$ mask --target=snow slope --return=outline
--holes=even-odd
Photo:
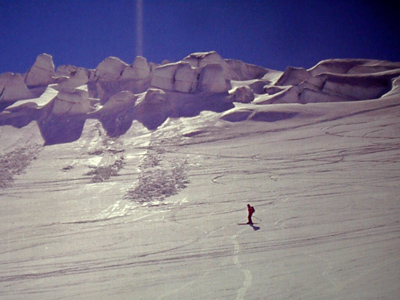
[[[1,98],[0,129],[0,212],[2,221],[0,229],[0,299],[368,299],[397,299],[400,294],[400,256],[400,201],[398,190],[400,179],[399,64],[365,60],[331,60],[322,62],[310,70],[289,68],[283,72],[270,70],[231,60],[223,60],[216,52],[192,54],[180,62],[157,66],[138,57],[131,66],[114,58],[108,59],[95,70],[85,70],[70,66],[60,66],[48,82],[52,66],[47,60],[48,71],[38,75],[46,85],[25,86],[36,98],[20,100]],[[246,203],[255,205],[255,226],[237,226],[247,218]],[[191,79],[177,85],[179,79]],[[35,78],[30,71],[30,82]]]

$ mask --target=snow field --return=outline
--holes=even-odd
[[[225,61],[214,52],[194,54],[185,58],[186,63],[171,64],[161,68],[161,84],[170,84],[175,75],[174,68],[180,66],[190,73],[203,71],[202,83],[207,84],[218,72],[218,82],[208,90],[229,88],[223,76],[229,76],[232,90],[216,94],[193,91],[189,94],[153,89],[131,92],[149,84],[150,64],[140,58],[131,66],[115,58],[106,59],[94,73],[66,67],[58,85],[69,98],[54,111],[51,102],[55,92],[49,85],[41,97],[7,106],[0,114],[0,238],[0,299],[9,299],[278,299],[397,299],[399,294],[400,202],[398,191],[400,176],[399,97],[396,78],[389,88],[390,76],[396,76],[397,64],[359,60],[331,60],[322,62],[310,70],[290,68],[283,72],[272,71],[234,61]],[[74,91],[82,81],[89,80],[88,90],[102,99],[84,98],[84,106],[74,106]],[[48,63],[47,72],[31,71],[29,82],[53,80],[54,66]],[[57,117],[50,115],[69,107],[95,109],[82,116],[65,114]],[[254,226],[238,226],[247,218],[246,203],[255,206]],[[27,91],[19,77],[19,90],[8,85],[6,95],[15,97]],[[130,85],[120,77],[135,76],[130,92],[118,92]],[[305,105],[299,103],[301,89],[310,95]],[[374,94],[382,95],[376,99],[359,99],[359,95]],[[377,88],[360,87],[375,80],[379,83]],[[38,118],[36,113],[47,105],[43,112],[48,119]],[[50,62],[50,58],[44,54],[37,63]]]

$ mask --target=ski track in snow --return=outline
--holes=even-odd
[[[26,299],[27,295],[33,299],[255,299],[336,299],[362,297],[393,299],[399,289],[394,285],[398,278],[399,212],[397,191],[400,178],[399,134],[398,113],[377,116],[357,115],[273,132],[266,124],[246,123],[243,128],[216,121],[208,114],[205,122],[201,118],[172,120],[155,133],[132,128],[132,137],[108,139],[97,125],[88,125],[85,138],[73,145],[57,145],[41,149],[36,160],[31,161],[22,174],[15,176],[13,186],[0,191],[0,203],[4,224],[1,229],[2,245],[0,252],[0,298],[5,299]],[[153,190],[155,182],[140,176],[146,172],[163,183],[165,194],[155,194],[156,202],[137,201],[138,191]],[[256,215],[263,220],[258,231],[248,226],[236,226],[237,221],[246,219],[246,202],[256,206]],[[210,131],[205,130],[193,137],[183,137],[180,133],[191,125],[195,131],[204,122],[212,124]],[[177,168],[173,182],[162,177],[165,173],[158,170]],[[176,188],[180,180],[189,182],[186,187]]]
[[[236,300],[240,300],[245,299],[246,293],[249,288],[250,288],[252,281],[252,274],[250,270],[243,267],[239,260],[240,251],[240,247],[238,242],[237,239],[237,235],[233,235],[235,236],[232,236],[232,242],[234,246],[233,259],[234,264],[244,273],[244,280],[243,285],[238,291]],[[241,230],[241,234],[243,231],[245,230]]]

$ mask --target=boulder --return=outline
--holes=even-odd
[[[234,103],[235,102],[249,103],[253,101],[255,97],[254,98],[254,93],[250,87],[246,86],[241,86],[243,87],[238,87],[229,92],[231,95],[231,99]]]
[[[197,91],[198,80],[200,69],[192,67],[189,63],[185,62],[180,62],[176,63],[172,63],[156,67],[152,75],[151,87],[173,91],[188,93],[192,93]]]
[[[60,65],[62,66],[58,66],[55,73],[55,77],[69,77],[78,70],[78,67],[71,65]]]
[[[195,92],[197,89],[198,80],[199,74],[199,70],[195,68],[191,67],[191,65],[187,63],[183,63],[178,65],[178,67],[175,74],[174,83],[174,90],[178,92],[191,93]]]
[[[151,88],[146,91],[143,101],[142,100],[141,105],[162,105],[170,103],[168,101],[168,99],[167,94],[163,91],[159,89],[155,89]]]
[[[169,115],[171,111],[171,106],[169,102],[167,94],[163,91],[159,89],[149,88],[146,93],[141,95],[136,104],[134,112],[135,119],[136,119],[149,129],[153,130],[165,122]]]
[[[58,81],[58,85],[55,88],[60,91],[73,91],[78,87],[87,84],[89,79],[89,71],[83,68],[77,68],[76,70],[70,73],[70,77],[66,77],[60,78],[62,79]]]
[[[232,59],[226,59],[225,61],[228,65],[230,69],[231,77],[232,80],[237,80],[241,81],[245,80],[258,79],[262,78],[268,71],[268,70],[262,67],[250,64],[245,63],[241,61]]]
[[[134,93],[140,93],[146,90],[150,85],[150,67],[144,58],[137,56],[132,66],[130,66],[119,59],[115,57],[109,57],[99,64],[95,71],[95,78],[89,78],[88,86],[90,97],[99,98],[102,104],[106,103],[110,97],[122,91],[128,90]]]
[[[137,56],[134,61],[132,65],[125,68],[121,76],[121,79],[130,80],[141,80],[147,78],[150,74],[150,67],[145,58],[140,56]]]
[[[28,87],[41,86],[45,86],[53,82],[54,82],[55,67],[53,61],[52,56],[47,54],[40,54],[37,58],[34,64],[25,74],[24,79],[25,83]]]
[[[25,83],[23,78],[20,74],[16,74],[8,72],[6,73],[0,74],[0,102],[5,101],[15,101],[17,100],[33,98],[34,96],[28,88]]]
[[[202,68],[210,64],[217,64],[221,65],[225,79],[233,80],[236,77],[232,74],[232,70],[227,63],[218,53],[214,51],[209,51],[211,52],[201,52],[193,53],[184,58],[182,61],[185,62],[189,63],[192,67],[198,68]]]
[[[133,106],[137,100],[138,96],[129,91],[122,91],[112,96],[103,106],[102,110],[118,110],[118,111],[126,109],[127,106]]]
[[[108,57],[99,64],[96,69],[95,73],[99,80],[115,80],[120,78],[123,73],[123,72],[129,65],[124,62],[118,58],[116,57]]]
[[[211,92],[215,92],[219,93],[228,91],[230,88],[230,83],[225,77],[224,70],[220,64],[210,63],[200,67],[196,67],[186,61],[182,62],[172,63],[156,67],[152,75],[151,86],[155,88],[173,91],[192,93],[198,91]]]
[[[218,53],[214,51],[210,51],[212,52],[201,52],[193,53],[184,58],[182,61],[187,62],[192,66],[195,67],[203,67],[209,64],[218,64],[222,65],[222,64],[226,63]]]
[[[155,68],[152,75],[151,86],[155,88],[168,90],[173,91],[174,89],[175,74],[177,70],[181,63],[172,63],[170,64],[162,65]]]
[[[85,114],[91,112],[92,110],[88,96],[88,91],[80,89],[76,89],[75,91],[71,92],[62,91],[58,93],[58,94],[54,99],[54,105],[52,111],[53,115],[74,115]]]
[[[287,67],[283,74],[280,77],[275,84],[276,85],[280,86],[291,85],[298,85],[302,82],[310,78],[312,76],[311,75],[306,69],[302,68],[291,67]]]
[[[215,93],[220,93],[228,91],[231,87],[229,81],[225,79],[223,67],[219,64],[206,64],[201,70],[199,81],[199,90],[206,92]]]
[[[315,76],[317,77],[312,77],[299,84],[300,91],[301,91],[307,88],[308,89],[312,90],[319,91],[322,89],[325,82],[324,76]]]

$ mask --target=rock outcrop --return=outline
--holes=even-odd
[[[131,66],[116,57],[109,57],[104,60],[93,70],[67,65],[58,67],[55,72],[51,55],[44,54],[39,55],[34,64],[24,75],[9,73],[0,74],[0,125],[25,126],[32,121],[37,121],[46,144],[69,142],[79,138],[86,119],[99,119],[109,136],[118,136],[124,134],[131,127],[134,119],[150,130],[155,130],[169,118],[194,117],[205,111],[219,113],[222,120],[233,122],[249,120],[269,123],[291,118],[298,115],[291,110],[279,109],[275,111],[261,108],[273,104],[286,104],[282,107],[312,103],[355,101],[398,97],[400,102],[400,63],[385,62],[359,59],[340,59],[326,60],[307,70],[303,68],[288,67],[284,72],[271,70],[234,60],[224,60],[216,51],[194,53],[177,62],[165,61],[161,64],[150,63],[143,57],[137,56]]]
[[[141,93],[146,91],[150,86],[150,82],[151,78],[150,73],[150,66],[144,57],[137,57],[132,65],[130,65],[115,57],[108,57],[97,66],[93,77],[89,77],[88,86],[90,97],[99,98],[103,104],[107,102],[110,98],[110,97],[119,92],[127,90],[136,93]]]
[[[227,92],[231,87],[229,80],[226,79],[223,67],[219,64],[206,64],[202,69],[199,79],[199,90],[210,93],[220,93]]]
[[[58,85],[54,87],[60,91],[72,91],[81,86],[87,84],[89,80],[90,72],[87,70],[83,68],[76,68],[75,70],[69,73],[69,76],[64,76],[60,77],[57,81]]]
[[[24,77],[25,82],[28,87],[42,86],[47,85],[54,82],[53,76],[55,72],[55,67],[53,61],[52,56],[47,54],[40,54],[37,58],[33,66],[27,72]]]
[[[249,103],[253,101],[255,97],[253,90],[250,87],[246,86],[241,86],[243,87],[238,87],[231,90],[230,92],[231,96],[231,100],[234,102]]]
[[[302,68],[300,68],[288,67],[274,85],[280,86],[291,85],[298,85],[302,82],[308,79],[313,76],[306,69]]]
[[[218,93],[227,92],[230,88],[230,84],[228,78],[230,77],[227,63],[215,52],[208,52],[206,53],[196,53],[184,58],[181,62],[175,63],[169,63],[156,67],[153,72],[152,77],[151,86],[155,88],[166,89],[166,90],[187,93],[203,92]]]
[[[100,80],[104,81],[109,80],[115,80],[120,78],[125,68],[129,66],[127,64],[118,58],[114,57],[109,57],[104,60],[97,66],[95,74],[99,79]]]
[[[128,66],[122,71],[121,80],[143,80],[149,77],[150,75],[150,67],[145,58],[140,56],[137,56],[131,66]]]
[[[34,93],[30,91],[25,83],[23,78],[21,74],[8,73],[0,74],[0,102],[12,102],[18,100],[26,99],[34,97]]]
[[[155,129],[162,124],[168,117],[171,111],[171,107],[169,102],[167,93],[159,89],[149,88],[145,94],[140,97],[136,103],[135,107],[134,112],[135,119],[151,130]]]

